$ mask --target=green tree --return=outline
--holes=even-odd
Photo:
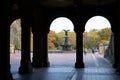
[[[83,33],[83,47],[86,48],[97,48],[99,46],[100,38],[96,30],[91,30],[89,33],[85,32],[87,33]]]
[[[111,33],[111,29],[109,28],[104,28],[104,29],[97,31],[99,30],[94,29],[87,33],[88,32],[83,33],[83,47],[88,48],[97,48],[98,47],[100,43],[105,44],[109,41],[111,36],[110,37]]]
[[[75,32],[68,32],[69,36],[68,34],[69,38],[70,44],[72,44],[72,49],[76,49],[76,36]]]
[[[108,41],[110,40],[111,34],[111,28],[105,28],[101,30],[98,32],[98,36],[99,35],[101,39],[101,43],[104,44]]]

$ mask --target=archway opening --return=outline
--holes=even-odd
[[[10,57],[11,71],[12,73],[17,72],[18,72],[20,65],[21,56],[21,52],[22,42],[21,43],[22,39],[21,41],[22,37],[22,32],[21,23],[21,19],[17,19],[13,21],[10,26]],[[33,37],[32,28],[30,28],[30,51],[32,54],[33,50]],[[31,61],[32,59],[33,54],[29,57],[31,57]]]
[[[101,67],[105,67],[105,65],[99,65],[103,63],[98,63],[101,62],[97,60],[98,56],[98,55],[104,57],[106,57],[108,59],[109,57],[109,61],[112,62],[113,62],[113,53],[110,52],[112,51],[108,51],[113,49],[111,49],[112,47],[112,41],[111,41],[113,37],[112,38],[111,25],[107,18],[106,18],[102,16],[95,16],[91,18],[87,21],[87,22],[85,26],[85,32],[83,34],[83,49],[84,57],[85,65],[89,67],[94,67],[98,66]],[[87,58],[86,60],[87,55],[91,55],[92,57],[88,62],[87,60],[89,59]],[[88,65],[89,63],[87,63],[90,61],[94,61],[90,63],[92,63],[95,62],[93,65]]]
[[[50,66],[53,67],[63,67],[67,66],[69,67],[73,67],[75,63],[75,57],[76,57],[74,53],[76,52],[76,35],[74,31],[74,26],[71,20],[65,17],[59,17],[54,20],[53,21],[50,26],[50,31],[48,35],[48,50],[49,56]],[[65,49],[63,48],[64,46],[68,48]],[[67,33],[67,37],[66,35]],[[68,56],[70,57],[67,57]]]
[[[21,19],[17,19],[13,21],[10,26],[10,61],[12,74],[19,71],[18,70],[18,69],[20,65],[21,55]]]

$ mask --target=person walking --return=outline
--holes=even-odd
[[[92,47],[92,52],[94,55],[94,49]]]
[[[84,53],[86,56],[87,52],[87,48],[84,49]]]

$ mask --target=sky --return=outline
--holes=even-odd
[[[108,20],[105,18],[101,16],[96,16],[91,18],[86,22],[85,27],[85,32],[88,32],[93,29],[98,29],[99,30],[107,27],[111,27],[111,26]],[[63,31],[63,29],[68,30],[70,30],[72,33],[74,30],[74,26],[72,22],[67,18],[63,17],[58,17],[60,18],[57,18],[52,22],[50,26],[50,30],[55,31],[57,33]]]

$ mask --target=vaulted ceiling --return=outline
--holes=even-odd
[[[46,6],[50,6],[59,7],[64,7],[65,6],[76,5],[73,3],[77,2],[81,4],[82,5],[99,5],[97,6],[102,5],[111,4],[117,1],[118,0],[43,0],[42,4]]]

